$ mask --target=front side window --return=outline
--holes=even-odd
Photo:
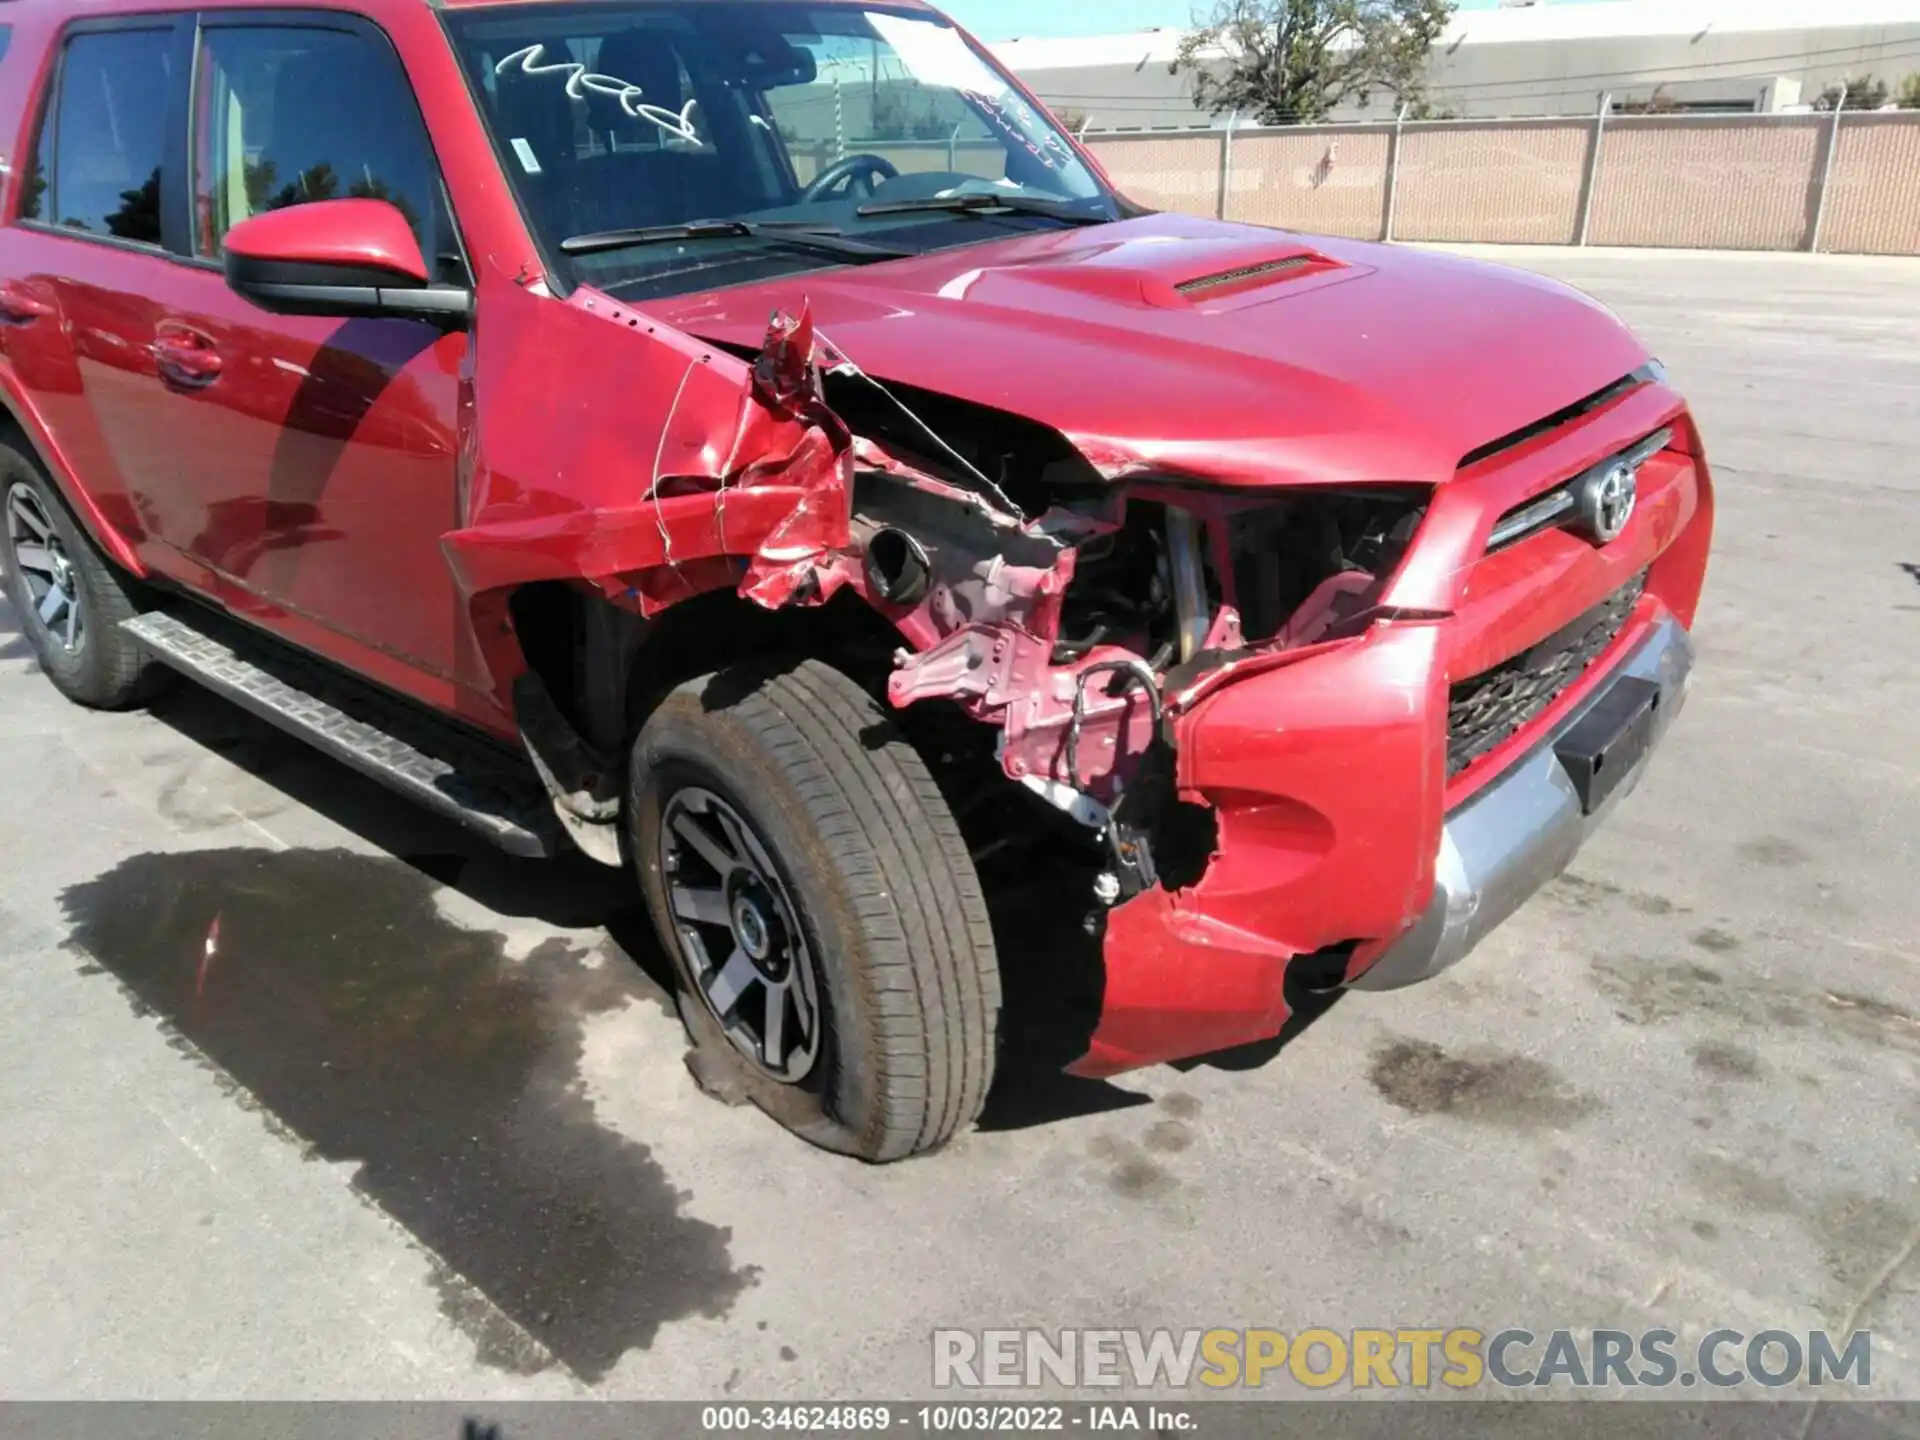
[[[21,214],[84,232],[155,245],[161,244],[162,163],[172,51],[171,28],[147,30],[123,29],[76,34],[68,41],[59,70],[58,92],[44,119],[35,161],[25,180]]]
[[[194,91],[194,224],[196,253],[217,257],[228,229],[248,216],[316,201],[355,198],[385,199],[404,214],[428,257],[453,246],[441,215],[438,168],[406,75],[385,41],[360,31],[314,27],[220,25],[203,31]]]
[[[544,248],[573,279],[639,298],[739,283],[865,258],[855,248],[912,254],[1037,229],[1115,219],[1116,202],[1058,129],[946,20],[924,11],[747,0],[625,2],[449,11],[446,21],[511,183]],[[627,248],[566,246],[569,239],[691,225],[706,233],[676,241],[656,235]],[[823,235],[855,245],[807,244]]]

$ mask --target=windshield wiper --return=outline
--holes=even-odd
[[[976,193],[870,203],[858,207],[856,212],[861,218],[904,214],[946,212],[963,215],[987,215],[1005,213],[1042,216],[1075,225],[1094,225],[1110,223],[1111,216],[1090,214],[1064,203],[1025,196]]]
[[[653,227],[616,230],[578,235],[562,240],[559,249],[567,255],[586,255],[673,242],[736,237],[761,239],[836,257],[868,263],[906,257],[916,252],[846,238],[834,227],[802,222],[753,222],[730,219],[716,219]]]

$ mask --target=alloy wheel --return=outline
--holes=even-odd
[[[736,808],[709,790],[689,786],[673,794],[662,814],[661,854],[666,891],[676,936],[689,973],[705,1004],[733,1043],[759,1070],[784,1083],[798,1083],[810,1073],[818,1058],[822,1029],[814,962],[791,897],[762,840]]]
[[[4,504],[9,548],[25,586],[30,623],[36,624],[49,640],[71,653],[78,652],[84,641],[83,609],[79,575],[42,500],[32,487],[22,482],[11,487]]]

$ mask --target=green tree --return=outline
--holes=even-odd
[[[29,159],[26,173],[23,181],[20,213],[23,218],[42,218],[43,199],[48,186],[48,181],[36,155]]]
[[[1900,83],[1894,95],[1894,102],[1901,110],[1920,110],[1920,72],[1907,74]]]
[[[1839,82],[1828,86],[1814,103],[1814,109],[1822,111],[1832,111],[1844,96],[1844,110],[1877,110],[1886,104],[1889,96],[1889,87],[1885,81],[1871,76],[1851,76]]]
[[[104,217],[108,232],[117,237],[157,244],[161,240],[160,217],[160,173],[157,166],[141,186],[120,192],[121,205],[118,210]]]
[[[320,162],[308,168],[266,200],[262,208],[270,210],[336,198],[339,188],[339,179],[330,163]]]
[[[1053,117],[1061,128],[1076,136],[1086,128],[1089,122],[1089,114],[1083,109],[1070,106],[1050,107]]]
[[[1618,105],[1619,113],[1626,115],[1657,115],[1679,113],[1680,105],[1667,91],[1663,84],[1655,87],[1650,96],[1643,100],[1627,100]]]
[[[291,182],[276,189],[278,182],[278,165],[269,158],[245,163],[244,180],[250,214],[339,197],[340,187],[339,176],[330,164],[321,162],[303,171]],[[398,208],[417,236],[421,234],[421,215],[413,204],[379,176],[352,181],[346,189],[347,198],[384,200]]]
[[[1195,105],[1212,116],[1236,110],[1265,124],[1322,122],[1342,103],[1368,104],[1377,90],[1410,105],[1421,101],[1429,52],[1454,13],[1454,0],[1213,0],[1212,10],[1181,43],[1172,71],[1191,75]]]
[[[352,182],[347,190],[349,198],[382,200],[394,206],[407,222],[417,238],[422,235],[421,215],[405,196],[391,188],[387,181],[378,176]]]
[[[883,140],[905,140],[909,129],[908,108],[906,102],[896,89],[890,86],[875,97],[872,105],[870,129],[872,138]]]
[[[914,138],[922,140],[944,139],[954,131],[954,125],[942,116],[937,105],[930,104],[912,123],[911,130]]]
[[[249,214],[259,213],[268,207],[268,197],[272,195],[278,182],[278,164],[270,158],[257,161],[243,161],[243,181],[246,193]]]

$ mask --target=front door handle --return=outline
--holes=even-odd
[[[223,369],[223,360],[212,338],[188,327],[163,323],[152,346],[152,353],[163,379],[188,388],[203,388],[218,379]]]
[[[15,281],[0,281],[0,322],[23,325],[53,315],[52,304],[32,293]]]

